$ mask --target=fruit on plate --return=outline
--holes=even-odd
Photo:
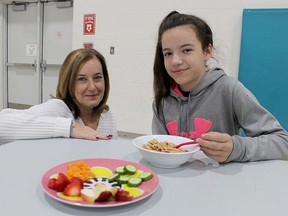
[[[66,186],[71,183],[69,179],[67,178],[65,174],[61,173],[58,174],[58,178],[53,178],[49,179],[48,183],[48,187],[52,189],[57,191],[58,192],[63,192]]]
[[[81,178],[77,177],[73,177],[69,180],[72,182],[75,182],[81,186],[81,189],[83,189],[84,182]]]
[[[70,182],[70,181],[64,173],[59,173],[58,176],[57,181],[65,184],[69,184]]]
[[[72,182],[66,186],[63,192],[64,195],[67,196],[71,196],[76,197],[81,195],[81,191],[83,187],[77,182],[73,181],[75,182]]]
[[[91,202],[98,202],[111,200],[122,201],[131,201],[133,198],[133,196],[130,196],[128,191],[127,191],[113,187],[100,183],[98,183],[95,187],[94,189],[82,189],[81,192],[81,197],[84,201]]]
[[[118,189],[113,187],[109,186],[108,185],[99,183],[99,185],[98,183],[94,189],[95,199],[95,201],[105,201],[112,197],[114,197]]]
[[[56,178],[50,178],[48,182],[48,188],[55,190]]]
[[[131,201],[133,198],[133,196],[130,196],[128,191],[120,189],[119,189],[115,195],[115,200],[118,201]]]
[[[48,182],[48,187],[59,192],[63,192],[64,195],[69,196],[80,196],[81,192],[82,188],[83,190],[83,184],[84,186],[83,180],[77,177],[74,177],[69,180],[65,174],[61,173],[59,173],[57,178],[50,178]]]
[[[96,193],[94,190],[94,193],[96,197],[95,202],[104,201],[110,200],[108,199],[112,197],[112,195],[111,191],[106,190],[104,191],[99,191],[98,194],[96,190]]]
[[[82,200],[89,202],[95,202],[95,196],[94,189],[82,189],[81,192],[81,196]]]
[[[84,201],[92,202],[99,201],[106,201],[115,195],[118,189],[113,187],[111,187],[101,183],[98,183],[95,187],[94,189],[82,189],[81,192],[81,196]]]

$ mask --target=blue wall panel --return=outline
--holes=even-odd
[[[240,59],[239,72],[239,80],[256,96],[260,103],[276,117],[284,128],[288,131],[288,8],[286,9],[243,9],[242,33]]]

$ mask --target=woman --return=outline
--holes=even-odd
[[[259,104],[256,98],[237,80],[230,77],[220,68],[208,68],[208,60],[212,59],[213,43],[213,36],[210,27],[201,19],[195,16],[179,13],[173,10],[160,24],[154,64],[154,89],[155,99],[153,105],[153,117],[152,128],[153,134],[168,134],[184,136],[195,138],[206,155],[220,162],[241,161],[251,161],[288,158],[288,137],[287,133],[273,116]],[[246,137],[239,136],[240,129],[244,130]],[[208,123],[213,122],[213,127]]]
[[[60,70],[56,96],[45,103],[33,106],[27,110],[5,109],[0,112],[0,143],[5,143],[19,139],[31,139],[60,137],[69,137],[92,140],[117,138],[116,123],[107,103],[110,88],[109,81],[109,77],[105,59],[99,52],[93,49],[82,49],[73,50],[66,58]]]

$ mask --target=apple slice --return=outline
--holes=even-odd
[[[81,192],[81,196],[82,200],[89,202],[94,202],[96,198],[95,196],[94,189],[82,189]]]
[[[109,199],[112,195],[112,187],[108,186],[104,184],[99,183],[99,185],[98,183],[94,189],[95,197],[96,197],[95,201],[105,201]]]
[[[82,189],[81,192],[81,196],[84,201],[91,202],[105,201],[109,200],[114,197],[117,193],[118,189],[104,184],[98,183],[95,187],[94,189]]]

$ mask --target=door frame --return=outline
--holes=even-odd
[[[2,67],[2,79],[3,77],[2,83],[3,87],[2,90],[3,104],[3,108],[7,108],[8,106],[8,80],[6,63],[8,59],[8,55],[7,54],[8,50],[7,39],[7,27],[8,29],[7,22],[7,15],[8,13],[7,8],[5,3],[3,3],[1,4],[2,10],[2,45],[3,49],[1,55],[2,53],[2,59],[1,63]]]

